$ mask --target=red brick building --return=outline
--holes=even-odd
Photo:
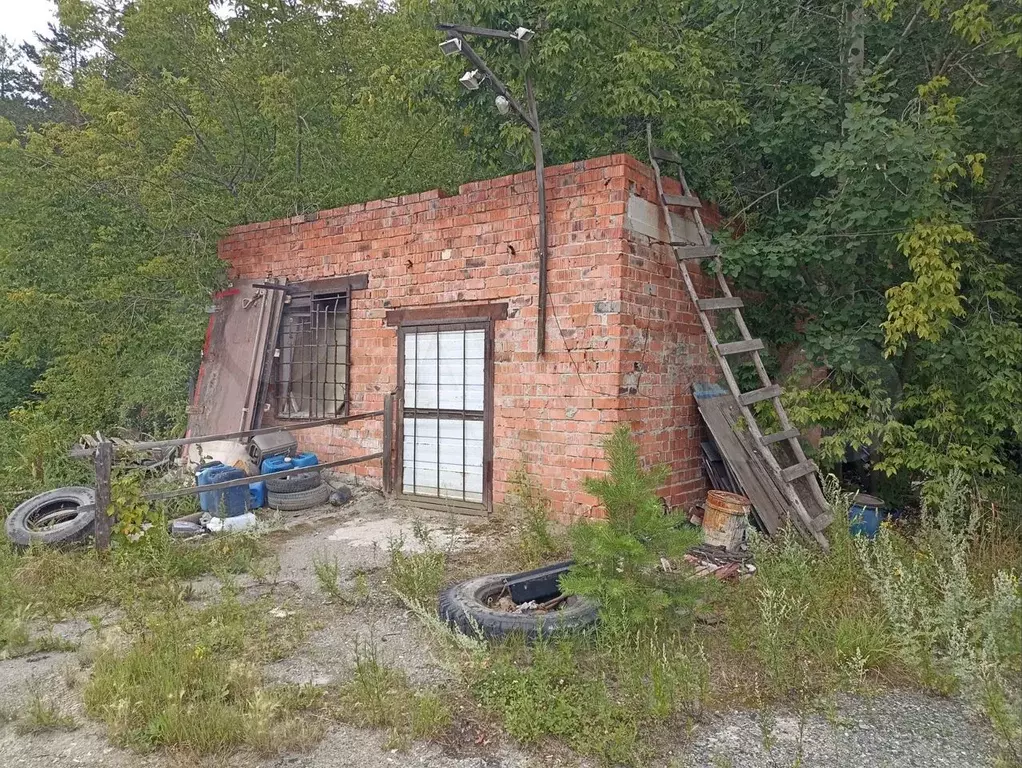
[[[290,326],[286,316],[280,334],[309,340],[326,328],[331,347],[305,354],[303,344],[275,362],[273,414],[281,419],[381,409],[385,392],[397,392],[395,489],[444,506],[484,510],[503,501],[511,472],[522,462],[547,492],[560,516],[591,514],[594,502],[581,488],[583,476],[606,469],[601,444],[618,423],[629,422],[647,461],[671,465],[671,478],[663,493],[671,505],[691,505],[705,493],[699,445],[702,430],[690,388],[693,379],[716,379],[716,367],[666,241],[650,169],[628,155],[615,155],[546,169],[550,246],[545,356],[536,358],[537,312],[536,184],[533,172],[462,185],[456,197],[437,190],[234,228],[218,247],[238,278],[282,277],[313,286]],[[381,450],[381,426],[379,419],[298,433],[303,447],[329,459]],[[291,375],[302,359],[310,359],[315,381]],[[364,464],[355,469],[378,483],[380,464]],[[699,275],[701,293],[711,296],[710,277]],[[698,240],[687,219],[679,230]]]

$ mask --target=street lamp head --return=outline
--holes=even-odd
[[[495,99],[495,105],[498,112],[502,115],[508,115],[511,109],[511,105],[508,99],[502,95],[498,95]]]
[[[473,91],[478,89],[485,78],[485,75],[481,74],[478,69],[466,72],[459,81],[463,87],[470,91]]]
[[[458,37],[452,37],[439,44],[440,47],[445,56],[457,55],[462,50],[462,40]]]
[[[535,36],[535,32],[533,30],[523,27],[518,27],[515,31],[511,33],[513,37],[521,42],[528,42]]]

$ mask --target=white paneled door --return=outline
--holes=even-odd
[[[484,473],[486,377],[486,329],[468,325],[405,327],[403,335],[402,491],[411,495],[449,499],[472,503],[484,503]]]

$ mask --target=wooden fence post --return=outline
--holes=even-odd
[[[383,476],[382,480],[383,490],[386,495],[391,495],[393,488],[392,455],[393,445],[393,393],[387,393],[384,398],[383,417],[383,443],[382,470]]]
[[[109,509],[111,502],[111,476],[114,450],[111,442],[104,440],[97,445],[94,461],[96,479],[95,498],[96,502],[95,523],[95,546],[97,550],[109,550],[111,535],[111,519],[109,515]]]

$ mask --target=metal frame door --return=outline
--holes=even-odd
[[[490,511],[492,503],[492,349],[493,343],[492,320],[445,321],[440,319],[419,321],[400,325],[398,336],[398,486],[400,493],[419,504],[474,513]],[[436,455],[436,480],[435,485],[418,484],[421,465],[415,461],[414,452],[424,443],[411,434],[411,457],[406,442],[408,422],[413,429],[435,425]],[[462,452],[460,466],[461,488],[451,484],[453,472],[442,460],[443,431],[448,431],[447,441],[460,439]],[[469,425],[478,425],[473,431],[481,432],[481,487],[477,496],[469,487],[471,471],[476,465],[467,452],[471,439]],[[442,357],[443,339],[456,346],[460,332],[461,372],[457,375],[455,359]],[[478,335],[470,332],[482,332],[482,357],[469,355],[469,340]],[[476,391],[477,385],[469,383],[479,364],[482,368],[482,392]],[[430,336],[436,342],[436,359],[419,354],[429,346]],[[421,380],[418,375],[423,369],[423,361],[437,368]],[[450,428],[450,424],[462,424],[460,438]],[[409,378],[407,368],[409,364],[416,366]],[[435,383],[435,401],[429,396],[433,391]],[[409,349],[416,357],[409,361]],[[406,459],[411,459],[410,467],[406,468]],[[424,436],[430,440],[433,430]],[[423,387],[428,395],[422,398]],[[451,385],[444,391],[444,383]]]

